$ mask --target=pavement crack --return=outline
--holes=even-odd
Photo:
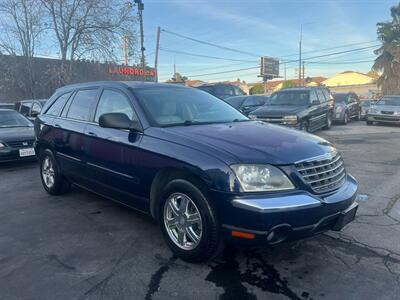
[[[154,294],[155,293],[159,290],[161,281],[165,273],[168,272],[170,265],[177,259],[175,256],[171,257],[167,263],[162,265],[151,277],[151,278],[150,282],[148,286],[148,290],[145,297],[146,300],[151,300]]]
[[[400,200],[400,194],[398,194],[396,195],[390,199],[386,206],[383,210],[383,214],[386,215],[392,219],[398,221],[396,222],[400,222],[400,220],[398,220],[395,218],[389,215],[391,211],[399,200]]]

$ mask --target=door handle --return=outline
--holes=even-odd
[[[95,137],[97,136],[97,134],[93,132],[87,132],[87,135]]]

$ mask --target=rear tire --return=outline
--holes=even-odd
[[[44,188],[49,194],[54,195],[60,195],[66,193],[70,188],[70,182],[65,179],[61,172],[58,164],[54,156],[53,152],[49,149],[45,149],[40,155],[40,175],[42,183]]]
[[[175,255],[185,261],[193,263],[201,263],[212,259],[218,255],[223,249],[223,240],[217,216],[216,210],[210,201],[206,200],[206,193],[190,182],[182,179],[175,179],[168,183],[164,188],[162,192],[159,210],[159,221],[162,232],[167,244]]]

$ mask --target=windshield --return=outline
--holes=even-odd
[[[377,105],[387,105],[396,106],[400,106],[400,96],[392,96],[390,97],[384,97],[379,100],[376,104]]]
[[[370,100],[365,100],[361,101],[360,105],[363,107],[369,107],[370,106],[372,101]]]
[[[343,103],[347,102],[348,94],[335,94],[333,95],[335,103]]]
[[[135,93],[152,124],[159,127],[186,125],[212,123],[223,123],[237,121],[245,121],[250,120],[230,105],[219,99],[207,93],[200,90],[187,88],[180,88],[160,87],[158,88],[150,88],[136,89]]]
[[[302,106],[306,106],[310,104],[309,97],[309,91],[283,91],[275,93],[271,96],[268,102],[268,105],[283,105]]]
[[[26,118],[19,113],[15,111],[0,111],[0,128],[3,127],[29,127],[33,126],[31,122]]]

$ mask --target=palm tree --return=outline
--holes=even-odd
[[[382,46],[374,52],[379,55],[376,59],[372,69],[383,72],[377,81],[378,85],[382,87],[382,94],[400,94],[400,2],[399,5],[392,7],[391,10],[392,21],[377,23],[377,29],[378,39],[382,42]]]

